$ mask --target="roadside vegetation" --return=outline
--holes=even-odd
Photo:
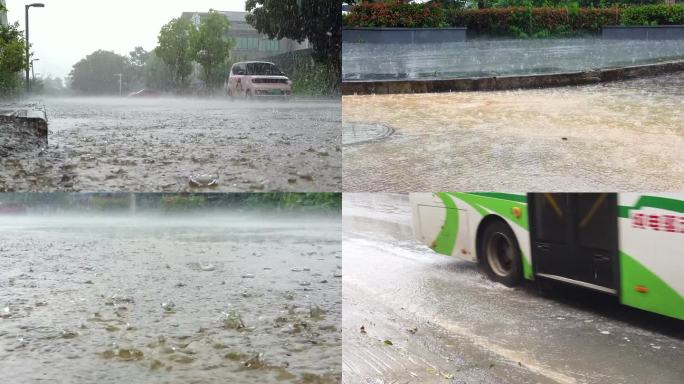
[[[75,64],[69,78],[71,89],[80,94],[96,95],[119,94],[119,77],[111,74],[122,74],[121,92],[125,94],[146,88],[158,91],[179,94],[189,94],[222,95],[225,81],[233,64],[246,58],[232,56],[231,51],[236,45],[235,41],[227,36],[231,28],[229,20],[218,12],[210,11],[208,16],[203,17],[199,26],[187,19],[175,18],[161,28],[158,37],[158,46],[149,52],[138,46],[128,56],[106,51],[94,52]],[[341,50],[339,6],[338,0],[322,2],[315,0],[286,0],[280,1],[246,0],[247,22],[260,32],[272,39],[290,39],[300,42],[308,40],[312,47],[293,61],[293,65],[284,70],[293,82],[293,92],[298,95],[319,96],[337,94],[341,64],[340,54]]]
[[[24,84],[24,79],[21,73],[25,67],[26,58],[25,53],[25,41],[17,23],[13,25],[5,26],[0,25],[0,97],[4,98],[13,97],[19,94],[23,88]],[[1,11],[2,5],[0,6]]]
[[[48,77],[32,80],[32,89],[35,94],[56,95],[125,95],[145,89],[164,93],[181,94],[223,95],[225,81],[233,64],[248,59],[230,54],[237,43],[229,37],[231,26],[229,20],[218,12],[210,10],[208,16],[202,18],[199,27],[188,19],[174,18],[162,27],[158,35],[158,46],[149,51],[137,46],[127,55],[105,50],[94,51],[73,65],[71,72],[66,79]],[[246,21],[261,33],[272,39],[290,39],[300,42],[308,40],[311,48],[299,56],[285,72],[293,82],[293,91],[296,95],[317,96],[338,95],[341,66],[340,4],[342,0],[321,1],[317,0],[284,0],[280,1],[246,0],[245,7],[249,13]],[[24,87],[23,72],[25,60],[23,32],[16,26],[0,27],[0,97],[13,97],[21,95]]]
[[[251,13],[247,16],[247,21],[261,33],[276,39],[288,38],[300,42],[308,40],[311,46],[310,59],[297,61],[291,71],[284,70],[293,80],[293,93],[317,96],[324,95],[335,95],[339,93],[339,84],[341,77],[341,33],[342,21],[340,17],[340,9],[345,0],[281,0],[277,1],[261,0],[246,0],[246,10]]]
[[[282,212],[311,211],[340,211],[342,204],[342,198],[340,193],[253,193],[177,194],[146,193],[135,196],[137,210],[157,210],[165,212],[184,212],[207,208],[221,208],[248,211],[253,210],[264,210]],[[0,200],[0,204],[7,203],[20,204],[36,212],[69,211],[130,211],[131,195],[127,193],[96,194],[76,194],[62,193],[38,194],[6,193]]]
[[[159,91],[183,93],[188,93],[194,73],[207,90],[218,90],[223,86],[224,78],[231,64],[230,51],[235,45],[234,41],[226,37],[230,27],[229,20],[217,12],[211,10],[208,16],[202,19],[198,28],[189,20],[178,18],[172,20],[161,28],[158,38],[158,46],[152,51],[147,51],[138,46],[126,56],[109,51],[97,50],[74,65],[69,77],[71,89],[80,94],[96,95],[117,94],[119,90],[119,74],[121,74],[121,92],[128,93],[145,88],[151,88]]]
[[[294,93],[299,95],[314,96],[327,96],[336,95],[339,91],[339,81],[338,70],[332,65],[311,60],[307,62],[299,62],[297,70],[292,78],[292,88]]]
[[[406,4],[400,1],[393,0],[382,2],[365,2],[354,5],[349,13],[343,17],[345,26],[356,27],[468,27],[468,33],[474,36],[505,37],[563,37],[599,34],[603,26],[614,25],[684,25],[684,4],[667,4],[662,0],[602,0],[598,1],[534,0],[452,1],[446,0],[436,1],[420,4]]]

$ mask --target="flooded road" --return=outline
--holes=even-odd
[[[237,382],[280,383],[340,383],[341,338],[341,253],[339,216],[292,215],[253,215],[228,213],[198,216],[95,216],[90,218],[59,215],[0,218],[0,363],[3,383],[61,382],[80,383],[214,383]]]
[[[550,39],[475,39],[459,43],[419,44],[383,44],[343,43],[343,79],[348,81],[359,80],[415,79],[436,79],[576,72],[596,69],[656,63],[684,59],[684,40],[605,40],[598,38],[554,38]]]
[[[0,191],[101,191],[192,192],[297,191],[339,191],[341,184],[341,121],[339,101],[331,100],[280,102],[232,102],[222,99],[171,99],[62,98],[40,101],[46,108],[49,121],[48,148],[22,152],[0,159]]]
[[[391,136],[344,147],[344,191],[398,191],[407,192],[437,189],[444,190],[538,190],[559,191],[634,190],[668,191],[684,189],[684,166],[680,160],[684,157],[684,74],[588,86],[550,89],[439,94],[343,96],[344,132],[361,131],[370,124],[383,126],[393,132]]]
[[[343,383],[350,383],[616,383],[680,383],[684,372],[681,362],[684,357],[684,334],[681,322],[621,306],[608,296],[570,287],[557,286],[545,297],[532,285],[513,289],[491,282],[478,272],[475,264],[437,254],[412,239],[410,209],[407,196],[374,194],[345,194],[343,217],[344,228],[343,327]]]

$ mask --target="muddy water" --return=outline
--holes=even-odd
[[[366,80],[475,77],[586,71],[593,69],[643,64],[684,59],[684,42],[676,40],[605,40],[593,38],[574,38],[570,39],[521,39],[513,40],[477,39],[461,43],[427,44],[343,44],[343,79],[348,80]]]
[[[199,191],[339,191],[341,182],[341,145],[339,101],[295,101],[290,103],[268,102],[231,102],[227,100],[165,99],[66,98],[43,100],[49,120],[49,148],[20,152],[0,160],[0,191],[134,191],[157,192]]]
[[[601,85],[555,89],[437,94],[352,96],[343,98],[344,130],[352,130],[356,124],[380,124],[394,129],[395,134],[382,140],[344,147],[344,188],[348,191],[409,191],[438,189],[469,190],[640,190],[645,186],[654,191],[681,190],[684,186],[684,167],[680,161],[684,156],[684,74],[666,76]]]
[[[214,216],[176,218],[168,217],[93,217],[87,218],[55,216],[0,219],[0,364],[4,383],[49,382],[123,382],[208,383],[217,382],[302,383],[337,383],[340,379],[341,339],[341,253],[339,217],[319,217],[239,216],[228,213]]]

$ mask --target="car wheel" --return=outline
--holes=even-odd
[[[478,261],[481,267],[491,280],[498,282],[510,287],[516,286],[520,283],[522,276],[522,265],[521,254],[517,240],[512,230],[507,223],[501,220],[497,220],[489,223],[482,234],[478,255]]]

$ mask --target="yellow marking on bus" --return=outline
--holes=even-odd
[[[549,193],[544,193],[544,195],[546,199],[552,207],[558,216],[562,218],[563,216],[562,212],[558,203],[553,196]]]
[[[607,196],[607,193],[602,193],[598,199],[597,199],[592,207],[587,214],[582,220],[580,223],[580,227],[583,227],[590,222],[593,217],[602,203],[604,202]]]

